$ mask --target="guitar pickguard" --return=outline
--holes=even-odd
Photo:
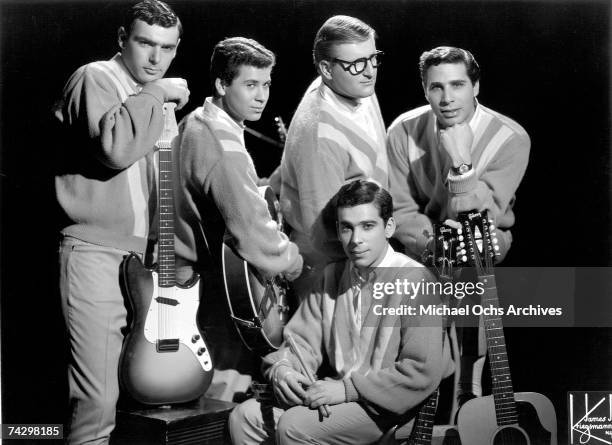
[[[166,287],[158,287],[157,273],[152,271],[153,294],[144,325],[144,336],[149,343],[157,344],[158,340],[165,339],[178,339],[179,343],[184,345],[191,350],[204,371],[212,371],[212,363],[209,350],[198,329],[195,315],[199,305],[199,286],[194,286],[190,288]]]

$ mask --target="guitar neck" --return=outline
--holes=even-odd
[[[490,311],[489,315],[483,315],[486,339],[492,377],[492,388],[498,426],[518,423],[518,418],[511,377],[501,316],[495,315],[495,311]],[[499,303],[496,285],[495,275],[492,273],[484,275],[479,275],[478,280],[483,284],[484,292],[482,296],[482,307],[487,308],[492,307],[496,309],[499,308]]]
[[[164,127],[161,138],[157,143],[159,159],[158,207],[159,211],[159,238],[158,261],[159,287],[172,287],[176,284],[175,263],[174,232],[174,211],[172,145],[172,140],[178,132],[176,120],[174,113],[175,104],[164,104]]]
[[[435,416],[437,408],[438,394],[438,389],[432,393],[421,407],[417,416],[415,422],[408,444],[411,445],[430,445],[432,440]]]

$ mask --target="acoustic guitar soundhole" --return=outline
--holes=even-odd
[[[524,431],[520,429],[513,426],[508,426],[502,428],[495,434],[493,442],[494,445],[529,445],[530,442]]]

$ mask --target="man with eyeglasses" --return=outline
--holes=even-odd
[[[291,121],[281,166],[282,181],[280,198],[282,211],[293,230],[291,238],[298,245],[307,265],[313,266],[344,257],[342,248],[335,234],[332,211],[324,209],[332,196],[347,181],[357,179],[372,179],[384,187],[388,185],[384,126],[374,89],[382,52],[376,50],[374,30],[359,19],[347,16],[334,16],[326,21],[317,32],[313,47],[313,59],[319,75],[307,89]],[[305,284],[307,277],[303,276],[296,288],[300,294],[300,283]]]

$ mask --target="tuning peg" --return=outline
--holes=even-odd
[[[464,238],[461,234],[459,237],[458,235],[458,240],[461,241],[465,240],[464,239]]]
[[[497,245],[494,246],[495,251],[499,251],[499,246]]]
[[[462,240],[459,245],[459,247],[463,248],[464,246],[465,248],[465,244]]]

